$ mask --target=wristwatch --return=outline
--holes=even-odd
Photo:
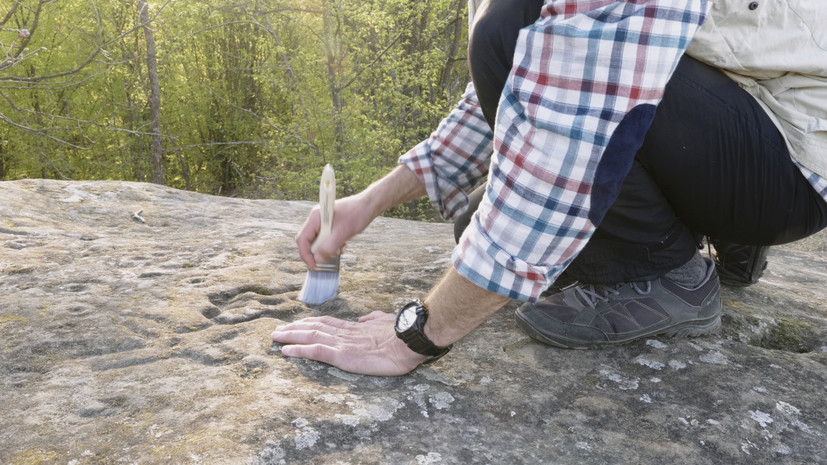
[[[437,346],[424,334],[424,327],[428,317],[428,310],[422,302],[418,300],[407,304],[398,312],[395,325],[395,330],[398,338],[405,342],[410,349],[417,353],[432,357],[423,363],[427,364],[434,362],[449,352],[453,345],[442,347]]]

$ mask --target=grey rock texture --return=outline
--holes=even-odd
[[[271,464],[288,463],[350,464],[691,463],[827,463],[827,234],[771,250],[769,268],[760,284],[744,289],[724,289],[725,318],[719,335],[694,339],[654,339],[602,351],[567,351],[545,347],[524,337],[513,324],[513,303],[466,338],[445,359],[400,378],[374,378],[345,373],[323,364],[282,357],[268,335],[280,323],[323,313],[353,319],[377,309],[390,310],[426,291],[448,263],[453,243],[450,225],[380,219],[345,249],[339,298],[312,309],[295,300],[306,273],[291,240],[312,204],[213,197],[148,184],[30,180],[0,183],[0,464]]]

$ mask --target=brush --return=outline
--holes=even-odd
[[[299,300],[309,305],[318,305],[334,297],[337,293],[339,282],[339,267],[340,257],[338,253],[325,263],[317,264],[314,269],[308,271],[304,284],[298,296]],[[321,221],[319,233],[311,246],[311,252],[315,253],[317,249],[331,234],[335,197],[335,174],[331,165],[327,164],[323,170],[320,185],[320,209]]]

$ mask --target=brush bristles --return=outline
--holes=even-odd
[[[304,284],[298,296],[299,300],[309,305],[319,305],[336,296],[339,284],[339,255],[323,264],[317,265],[316,270],[308,271]]]

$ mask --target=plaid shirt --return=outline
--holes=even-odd
[[[453,218],[468,207],[467,191],[490,170],[484,199],[453,253],[452,260],[459,274],[487,290],[516,299],[536,301],[581,250],[592,235],[609,204],[595,196],[597,167],[619,125],[633,110],[656,106],[679,60],[708,11],[711,0],[649,0],[627,1],[593,0],[546,0],[539,20],[519,33],[513,67],[500,100],[494,134],[484,119],[472,85],[468,86],[461,101],[430,137],[399,158],[421,178],[432,202],[445,218]]]

